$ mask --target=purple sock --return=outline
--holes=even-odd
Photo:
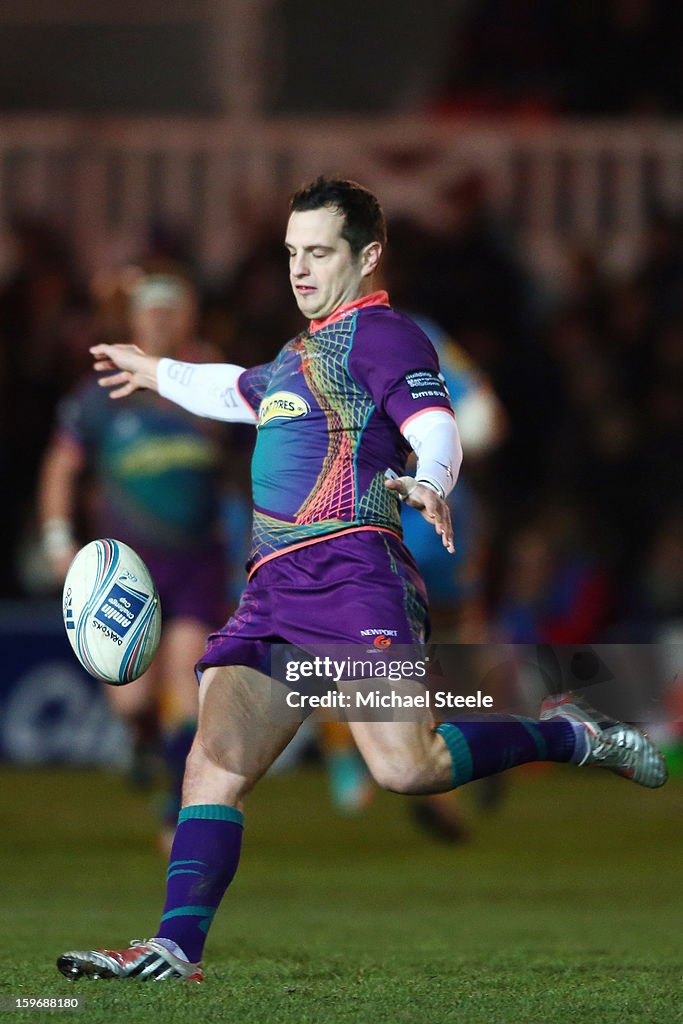
[[[200,960],[208,931],[219,904],[236,871],[239,860],[243,827],[243,814],[234,807],[215,804],[185,807],[180,813],[168,870],[166,902],[157,936],[177,943],[192,964]]]
[[[453,762],[453,787],[494,774],[524,763],[539,761],[569,762],[573,759],[578,735],[570,721],[539,721],[519,716],[496,714],[470,715],[462,720],[439,724],[436,730],[445,740]]]

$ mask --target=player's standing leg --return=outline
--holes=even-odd
[[[67,977],[170,979],[202,980],[201,955],[210,924],[239,863],[243,822],[243,800],[294,735],[300,725],[273,721],[271,678],[249,668],[233,666],[206,669],[200,687],[198,731],[187,761],[182,807],[171,853],[164,907],[156,938],[124,950],[95,950],[65,953],[57,960],[58,969]]]

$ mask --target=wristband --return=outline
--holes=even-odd
[[[54,517],[44,521],[42,528],[42,545],[45,552],[50,558],[56,558],[71,552],[76,543],[71,523],[68,519]]]
[[[416,483],[426,486],[435,491],[442,500],[445,500],[445,494],[443,489],[438,482],[430,478],[420,477],[416,479]]]
[[[445,500],[445,495],[443,490],[438,483],[430,478],[420,477],[419,478],[407,477],[406,479],[411,480],[411,485],[406,495],[398,494],[400,501],[405,501],[410,495],[417,484],[422,484],[435,491],[442,500]],[[384,475],[386,479],[396,480],[400,479],[397,473],[390,468],[387,468]]]

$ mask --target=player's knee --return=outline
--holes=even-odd
[[[402,794],[418,794],[430,790],[429,782],[423,766],[407,758],[387,758],[370,765],[370,770],[375,780],[380,787],[389,791]]]

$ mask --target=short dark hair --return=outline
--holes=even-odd
[[[370,191],[354,181],[320,176],[314,181],[300,189],[292,195],[290,202],[290,212],[299,212],[314,210],[326,207],[339,211],[344,217],[344,225],[340,235],[348,241],[353,257],[357,257],[364,247],[375,241],[386,244],[386,223],[382,209],[377,199]]]

